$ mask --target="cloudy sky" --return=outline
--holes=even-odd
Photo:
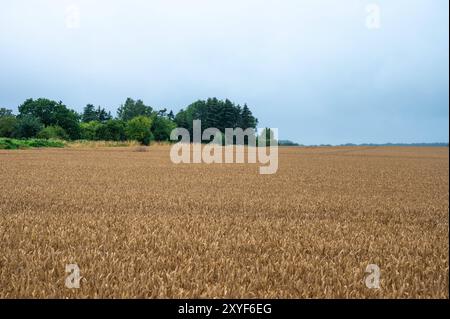
[[[2,0],[0,6],[0,106],[17,110],[17,106],[27,98],[45,97],[60,100],[80,112],[87,102],[103,106],[113,111],[128,97],[143,99],[145,103],[157,108],[165,107],[177,111],[195,100],[209,97],[228,98],[237,103],[247,103],[260,121],[260,126],[278,127],[280,137],[306,144],[326,143],[405,142],[448,142],[449,116],[449,1],[444,0],[168,0]]]

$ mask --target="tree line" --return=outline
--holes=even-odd
[[[152,140],[159,141],[168,141],[172,130],[177,127],[185,128],[192,133],[192,126],[193,120],[201,119],[203,128],[214,127],[223,132],[225,128],[256,128],[258,121],[245,103],[244,106],[237,105],[227,99],[223,101],[216,98],[209,98],[205,100],[199,100],[180,110],[176,115],[166,109],[156,110],[142,101],[129,98],[118,108],[115,117],[103,107],[86,104],[81,115],[67,106],[60,101],[58,102],[45,98],[28,99],[18,107],[18,115],[13,114],[12,110],[0,107],[0,137],[21,138],[35,138],[73,140],[98,140],[115,141],[136,140],[147,146]]]

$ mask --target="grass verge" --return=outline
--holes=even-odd
[[[33,148],[54,147],[61,148],[65,146],[65,142],[60,140],[46,139],[23,139],[4,138],[0,138],[0,149],[24,149]]]

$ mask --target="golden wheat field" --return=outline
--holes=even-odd
[[[135,147],[42,149],[0,152],[0,298],[53,298],[201,298],[205,297],[250,298],[448,298],[449,280],[449,159],[448,148],[419,148],[399,147],[279,148],[279,171],[273,175],[258,175],[259,164],[171,164],[168,146],[151,146],[147,152],[137,151]],[[79,266],[82,278],[80,289],[70,289],[65,286],[65,265],[74,263]],[[367,264],[377,264],[381,270],[381,289],[368,289],[365,284]]]

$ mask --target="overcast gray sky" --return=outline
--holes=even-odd
[[[27,98],[45,97],[61,101],[79,112],[89,102],[114,111],[127,97],[140,98],[155,108],[165,107],[177,111],[196,100],[209,97],[228,98],[237,103],[248,103],[262,126],[278,127],[280,137],[306,144],[330,143],[399,142],[448,142],[449,116],[449,2],[445,0],[211,0],[27,0],[2,0],[0,6],[0,106],[17,110],[17,106]]]

